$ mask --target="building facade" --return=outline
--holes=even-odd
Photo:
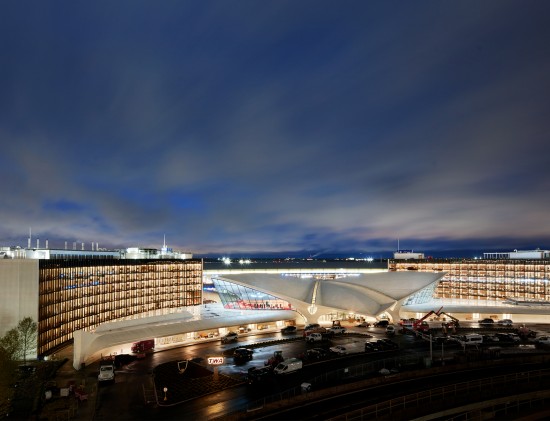
[[[433,272],[441,272],[446,273],[429,296],[418,294],[411,296],[405,305],[414,308],[431,302],[434,306],[443,305],[447,308],[453,307],[467,319],[482,314],[489,316],[496,314],[497,318],[514,315],[535,315],[546,316],[550,310],[550,259],[533,259],[502,258],[498,259],[415,259],[409,260],[393,259],[388,261],[388,271]]]
[[[29,316],[38,322],[37,356],[46,356],[72,342],[74,332],[79,330],[92,331],[102,324],[113,321],[135,319],[167,314],[202,304],[202,273],[203,267],[201,259],[141,259],[137,258],[125,259],[82,256],[69,258],[45,259],[22,258],[0,259],[0,279],[3,293],[0,299],[0,319],[2,328],[1,335],[16,325],[23,318]]]
[[[168,314],[179,308],[186,308],[202,304],[202,261],[198,259],[182,260],[137,260],[71,260],[67,261],[47,260],[39,260],[39,274],[38,355],[45,355],[70,341],[75,330],[92,330],[105,322]]]

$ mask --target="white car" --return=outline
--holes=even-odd
[[[328,348],[330,351],[339,355],[343,355],[347,354],[347,351],[346,347],[339,345]]]
[[[338,326],[334,326],[328,329],[329,334],[330,333],[337,334],[342,334],[346,332],[346,329],[342,327]]]
[[[224,343],[236,342],[238,339],[238,334],[234,332],[230,332],[221,338],[221,342]]]
[[[509,319],[502,319],[497,321],[497,324],[503,326],[511,326],[513,325],[513,321]]]
[[[115,375],[115,369],[114,365],[110,364],[106,365],[101,365],[98,377],[98,381],[101,382],[114,381]]]

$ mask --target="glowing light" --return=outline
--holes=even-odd
[[[316,306],[313,304],[311,304],[308,308],[308,312],[313,315],[314,314],[317,312],[317,306]]]

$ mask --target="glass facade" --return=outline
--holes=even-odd
[[[78,329],[92,330],[102,323],[123,319],[145,317],[170,313],[183,308],[202,304],[202,259],[178,260],[137,260],[81,259],[79,260],[39,260],[39,309],[38,332],[38,355],[44,355],[72,340],[72,333]]]
[[[216,290],[224,307],[228,309],[253,310],[291,310],[293,309],[289,302],[278,298],[272,295],[216,278],[212,278]]]
[[[436,259],[432,260],[388,260],[388,270],[396,271],[447,272],[433,293],[433,299],[476,301],[476,305],[502,305],[512,301],[539,303],[550,303],[550,260],[505,260],[477,259],[465,260]]]
[[[405,300],[403,305],[407,305],[422,304],[432,302],[436,289],[438,285],[438,282],[435,282],[415,293],[410,296]]]

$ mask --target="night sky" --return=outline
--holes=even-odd
[[[34,241],[61,249],[65,242],[99,243],[99,247],[162,247],[164,234],[168,246],[197,254],[227,254],[235,257],[263,253],[320,256],[333,253],[371,254],[399,248],[426,251],[550,248],[550,1],[424,1],[420,2],[362,1],[108,1],[4,1],[0,5],[0,246],[26,245],[30,226]]]

